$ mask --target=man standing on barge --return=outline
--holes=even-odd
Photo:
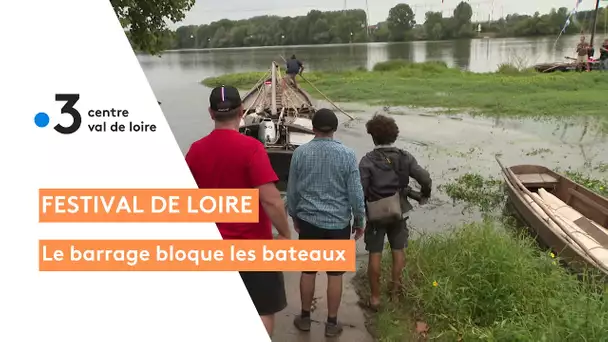
[[[286,72],[291,82],[293,82],[293,85],[297,87],[297,84],[296,77],[299,73],[301,75],[304,70],[304,67],[302,63],[297,59],[295,55],[292,55],[290,59],[286,63],[286,67],[287,71]]]

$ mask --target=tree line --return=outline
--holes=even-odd
[[[167,28],[165,18],[174,22],[183,19],[184,13],[192,7],[194,0],[173,0],[174,7],[168,6],[164,0],[146,0],[148,15],[158,20],[155,21],[146,20],[141,21],[134,5],[138,0],[111,0],[134,49],[150,53],[171,49],[214,48],[263,46],[376,42],[398,42],[416,40],[441,40],[471,38],[479,35],[497,37],[522,37],[552,35],[556,36],[561,32],[570,12],[567,8],[552,9],[549,13],[528,15],[511,14],[497,20],[477,22],[472,21],[473,11],[468,2],[463,1],[458,4],[450,17],[443,17],[442,12],[426,12],[424,23],[417,23],[412,9],[409,5],[402,3],[391,8],[385,21],[372,25],[368,25],[366,12],[361,9],[322,12],[317,10],[312,10],[305,15],[295,17],[259,16],[243,20],[233,20],[223,19],[209,24],[182,26],[173,31]],[[590,33],[594,17],[594,11],[578,12],[563,34]],[[597,30],[600,35],[606,31],[608,12],[607,8],[601,8],[597,20]]]

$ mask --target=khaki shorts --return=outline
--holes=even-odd
[[[587,63],[588,61],[588,56],[586,55],[582,56],[577,56],[577,62],[580,63]]]
[[[297,74],[287,74],[287,78],[289,81],[290,82],[295,85],[296,83],[296,78]]]
[[[400,251],[407,247],[409,236],[409,230],[407,224],[407,218],[402,220],[387,224],[374,224],[368,223],[365,230],[364,241],[366,246],[366,250],[370,253],[382,253],[385,242],[385,238],[387,236],[390,247],[392,251]]]

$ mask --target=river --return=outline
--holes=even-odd
[[[442,60],[451,65],[477,72],[493,71],[500,63],[515,62],[531,64],[546,61],[561,61],[564,56],[573,55],[578,36],[561,38],[554,49],[555,37],[524,39],[517,38],[501,39],[478,39],[465,41],[421,42],[394,44],[375,44],[248,48],[169,52],[160,57],[139,56],[140,62],[181,149],[185,154],[191,143],[210,132],[212,123],[207,112],[209,89],[199,83],[202,79],[227,73],[250,71],[266,71],[272,60],[280,61],[279,55],[290,55],[294,52],[309,70],[364,67],[371,68],[375,63],[393,59],[409,59],[415,61]],[[595,131],[596,123],[589,121],[586,130],[583,122],[545,121],[471,118],[463,114],[451,116],[434,114],[421,109],[390,108],[402,129],[398,146],[411,151],[431,172],[438,186],[466,172],[477,172],[498,177],[499,173],[493,154],[502,153],[505,164],[534,163],[555,167],[589,170],[593,166],[608,159],[608,145],[604,136]],[[338,130],[337,138],[356,150],[359,157],[372,148],[372,143],[365,131],[365,118],[382,109],[356,104],[342,104],[359,119]],[[460,208],[452,206],[446,197],[438,193],[431,204],[412,217],[412,223],[426,231],[439,229],[453,223],[455,217],[461,217]],[[317,106],[330,106],[321,102]]]

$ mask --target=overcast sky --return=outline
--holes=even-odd
[[[235,20],[262,15],[296,16],[305,14],[312,9],[324,10],[341,10],[345,8],[345,3],[347,9],[365,8],[367,0],[300,0],[296,1],[260,0],[196,0],[196,4],[186,16],[185,21],[172,25],[174,28],[183,25],[197,25],[204,24],[224,18]],[[531,14],[537,11],[543,13],[547,12],[552,8],[566,7],[570,9],[574,7],[576,0],[469,0],[473,10],[473,20],[486,20],[492,14],[495,19],[510,13]],[[408,1],[384,0],[368,0],[370,24],[385,20],[388,14],[389,9],[399,3],[407,3],[414,9],[418,21],[423,22],[425,11],[444,11],[445,15],[451,13],[460,0],[444,0],[443,6],[440,0],[412,0]],[[583,0],[579,9],[594,9],[595,0]]]

